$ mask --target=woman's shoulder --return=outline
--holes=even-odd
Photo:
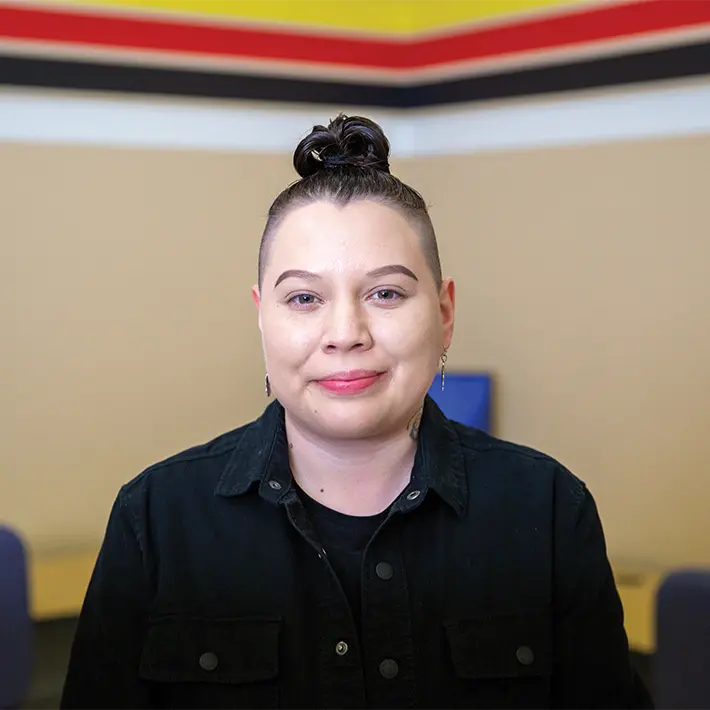
[[[190,446],[153,463],[122,485],[119,495],[126,497],[134,497],[147,491],[166,487],[173,491],[185,485],[194,486],[195,478],[199,477],[200,483],[208,488],[216,486],[219,479],[242,442],[244,437],[256,423],[252,421],[222,433],[202,443]]]
[[[521,492],[527,489],[552,488],[557,495],[567,496],[573,501],[581,501],[588,493],[586,483],[563,463],[551,454],[531,446],[499,437],[487,432],[452,421],[450,421],[461,449],[462,455],[466,462],[470,480],[499,487],[517,486]]]

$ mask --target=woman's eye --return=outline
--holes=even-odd
[[[304,293],[300,294],[297,294],[290,298],[289,301],[291,303],[298,306],[306,306],[315,305],[317,298],[311,294]]]
[[[386,301],[393,301],[401,297],[402,295],[392,289],[383,289],[376,291],[373,295],[374,300]]]

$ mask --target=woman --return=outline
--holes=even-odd
[[[232,708],[562,707],[625,708],[651,706],[632,670],[622,614],[594,501],[584,484],[551,458],[448,420],[426,394],[438,366],[443,370],[454,324],[454,283],[442,277],[434,231],[422,196],[388,172],[389,144],[379,126],[364,118],[339,116],[327,127],[318,126],[297,146],[293,160],[301,179],[279,195],[271,207],[261,243],[258,283],[253,289],[266,364],[266,392],[276,398],[257,421],[151,467],[119,491],[79,621],[61,707]]]

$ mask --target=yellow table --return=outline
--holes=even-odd
[[[30,563],[31,599],[32,616],[36,620],[44,620],[75,616],[79,614],[99,548],[72,551],[60,554],[33,554]],[[661,570],[643,569],[627,564],[614,565],[617,586],[625,612],[625,625],[632,650],[651,654],[655,648],[655,601],[658,588],[663,578]]]
[[[625,626],[632,650],[644,653],[653,653],[656,647],[656,633],[655,612],[657,592],[666,574],[661,569],[645,568],[626,563],[614,565],[614,572],[617,586],[624,610],[625,620]]]
[[[88,548],[60,553],[31,553],[29,561],[30,607],[33,618],[38,621],[78,616],[98,552],[98,548]]]

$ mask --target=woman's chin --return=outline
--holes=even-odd
[[[375,397],[341,398],[329,399],[318,404],[313,411],[315,422],[323,434],[331,438],[346,439],[367,438],[382,432],[383,426],[387,419],[381,398]]]

